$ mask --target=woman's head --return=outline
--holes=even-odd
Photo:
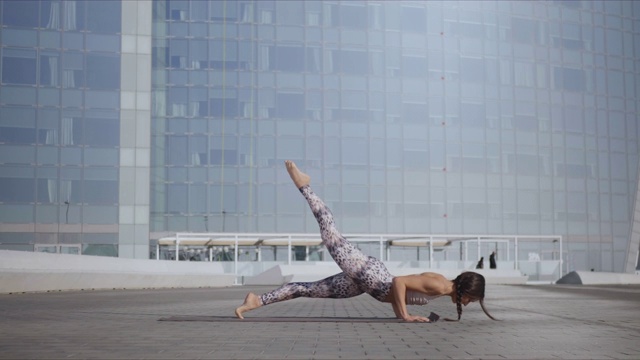
[[[484,305],[485,289],[485,278],[480,274],[473,272],[464,272],[453,280],[454,290],[454,294],[451,299],[456,303],[458,316],[457,320],[446,319],[450,321],[459,321],[462,313],[462,305],[466,305],[472,302],[479,301],[481,307],[486,315],[493,320],[498,320],[489,314]]]

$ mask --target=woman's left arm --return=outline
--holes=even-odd
[[[409,322],[429,322],[429,319],[425,317],[410,315],[408,312],[406,304],[406,294],[407,288],[413,288],[413,282],[418,281],[413,274],[408,276],[402,276],[394,277],[391,290],[392,294],[391,300],[392,306],[397,317]]]
[[[401,319],[403,319],[398,307],[398,306],[393,299],[393,297],[389,297],[391,298],[389,302],[391,303],[393,310],[396,316],[396,318]]]

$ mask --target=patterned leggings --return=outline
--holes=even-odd
[[[322,242],[343,272],[315,282],[296,282],[286,284],[279,288],[259,296],[263,305],[300,297],[321,298],[348,298],[367,293],[382,302],[389,293],[393,276],[388,271],[384,264],[375,258],[366,255],[343,237],[336,228],[331,211],[307,184],[299,189],[306,199],[320,227]]]

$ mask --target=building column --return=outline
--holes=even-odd
[[[638,260],[638,254],[640,251],[640,167],[638,167],[637,184],[634,205],[633,203],[632,222],[628,251],[627,252],[627,257],[624,266],[623,271],[627,273],[633,273],[635,272]]]
[[[137,1],[122,1],[121,75],[120,152],[119,197],[119,257],[143,259],[148,259],[150,252],[149,241],[150,165],[151,111],[151,49],[152,27],[152,0],[139,0]]]

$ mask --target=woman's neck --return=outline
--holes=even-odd
[[[452,299],[456,296],[455,285],[455,284],[453,281],[447,280],[447,282],[445,290],[446,291],[444,295],[447,295],[452,297]]]

